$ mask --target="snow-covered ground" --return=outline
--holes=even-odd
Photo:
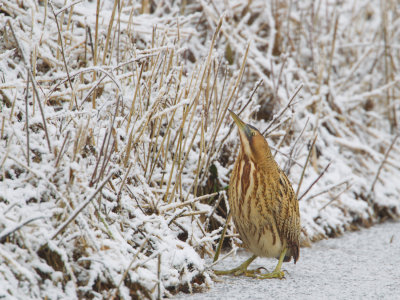
[[[228,300],[241,299],[374,299],[400,299],[400,222],[387,222],[367,229],[345,234],[338,238],[326,240],[313,244],[312,248],[301,248],[301,257],[297,264],[289,263],[284,264],[282,268],[287,271],[286,278],[282,280],[275,279],[271,280],[258,280],[241,276],[237,277],[229,276],[220,277],[222,281],[206,292],[190,295],[180,293],[175,299],[199,300],[204,299],[224,299]],[[227,258],[218,268],[230,268],[235,267],[246,259],[250,254],[246,252],[242,252],[234,258]],[[254,268],[263,266],[270,270],[274,268],[277,261],[272,259],[259,258],[250,266]]]

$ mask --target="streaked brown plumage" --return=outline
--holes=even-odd
[[[241,143],[241,148],[232,172],[229,187],[229,202],[232,216],[236,227],[244,244],[254,255],[239,267],[228,271],[217,272],[217,274],[244,274],[250,276],[254,276],[258,278],[282,278],[285,274],[280,270],[282,261],[289,261],[293,256],[295,264],[299,257],[300,219],[298,201],[291,185],[287,177],[274,160],[267,142],[258,130],[252,126],[244,123],[234,113],[230,111],[232,117],[238,127]],[[250,271],[246,268],[257,256],[266,257],[275,257],[279,259],[278,265],[272,273],[255,275],[255,271]]]

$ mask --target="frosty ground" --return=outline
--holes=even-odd
[[[256,280],[251,278],[226,276],[221,277],[222,282],[217,284],[207,292],[189,296],[181,293],[176,299],[246,299],[250,297],[254,299],[386,299],[395,299],[400,297],[398,288],[400,277],[400,258],[399,254],[400,246],[400,222],[389,222],[367,229],[363,229],[357,232],[347,233],[338,238],[326,240],[313,244],[312,248],[302,248],[300,261],[296,265],[287,262],[283,267],[287,272],[285,280]],[[248,252],[243,252],[234,258],[227,258],[220,268],[231,268],[237,266],[249,256]],[[271,271],[275,266],[276,260],[263,258],[259,258],[250,266],[254,268],[264,266]]]

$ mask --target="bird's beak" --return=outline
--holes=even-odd
[[[234,121],[238,127],[241,134],[243,134],[249,139],[251,138],[251,134],[250,129],[247,125],[247,124],[242,121],[238,116],[229,109],[228,110],[229,112]]]

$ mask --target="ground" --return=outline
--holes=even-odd
[[[400,258],[399,254],[400,246],[400,222],[389,222],[366,229],[346,234],[338,238],[326,240],[313,244],[312,248],[301,248],[301,257],[297,264],[289,263],[284,264],[283,268],[287,271],[286,278],[282,280],[256,280],[251,278],[226,276],[221,277],[222,282],[217,284],[206,293],[195,294],[191,296],[180,294],[176,299],[230,299],[279,299],[399,299]],[[228,268],[234,267],[251,254],[243,252],[234,258],[227,258],[224,263],[218,266]],[[250,266],[257,267],[264,266],[270,270],[275,267],[276,261],[272,259],[259,258]]]

